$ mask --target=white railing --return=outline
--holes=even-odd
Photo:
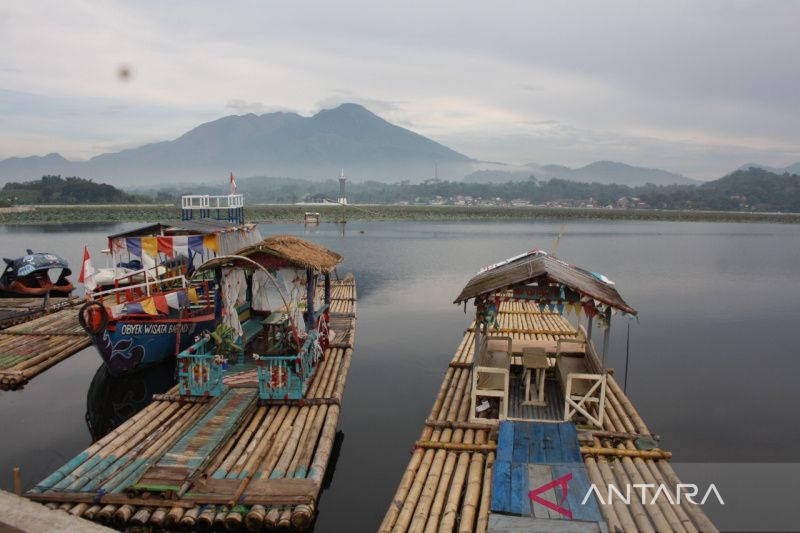
[[[117,287],[98,292],[91,293],[92,300],[102,300],[103,297],[127,292],[135,289],[144,287],[146,297],[150,295],[150,286],[177,280],[181,281],[181,288],[187,288],[187,281],[185,276],[181,275],[164,278],[155,278],[151,279],[146,269],[128,274],[126,277],[131,277],[143,273],[145,277],[145,281],[137,284]]]
[[[182,209],[191,210],[222,209],[235,209],[244,207],[244,198],[242,194],[232,194],[230,195],[185,195],[181,197],[181,203]]]

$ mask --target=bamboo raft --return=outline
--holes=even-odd
[[[25,494],[29,498],[73,515],[119,527],[146,527],[197,530],[245,528],[250,531],[277,527],[305,530],[313,523],[324,476],[334,443],[346,378],[352,361],[355,319],[342,322],[352,329],[341,334],[350,339],[350,345],[328,348],[303,401],[259,401],[254,369],[225,376],[226,389],[218,398],[180,397],[176,388],[155,398],[146,408],[61,467]],[[332,314],[332,319],[350,318],[357,294],[353,278],[333,282],[333,296],[345,316]]]
[[[9,390],[21,387],[31,379],[57,363],[73,355],[91,344],[90,338],[81,327],[77,319],[78,309],[69,307],[2,330],[0,334],[0,389]]]
[[[73,297],[67,298],[51,298],[45,299],[40,297],[38,298],[4,298],[0,299],[0,330],[35,319],[41,316],[67,307],[71,307],[81,303],[79,299]]]
[[[466,333],[451,362],[411,458],[379,529],[383,532],[451,531],[484,533],[489,526],[493,472],[497,445],[497,422],[468,422],[473,352],[473,324]],[[614,485],[624,493],[622,487],[635,483],[665,483],[674,489],[680,481],[667,460],[672,455],[662,450],[643,452],[635,447],[634,440],[641,436],[652,437],[651,432],[614,378],[609,375],[603,430],[583,432],[580,450],[590,481],[600,486]],[[679,506],[660,502],[644,506],[633,497],[629,506],[616,499],[612,504],[598,504],[609,531],[674,532],[693,533],[718,531],[699,507],[683,499]],[[500,328],[513,338],[550,340],[577,335],[577,331],[563,316],[547,312],[541,313],[536,305],[522,301],[508,301],[501,304],[498,317]],[[647,501],[651,501],[653,491],[649,489]]]

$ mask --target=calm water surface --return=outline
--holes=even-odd
[[[794,409],[779,408],[796,392],[800,363],[796,333],[800,292],[800,225],[569,221],[557,254],[566,260],[605,274],[615,281],[623,297],[640,312],[640,320],[630,323],[630,366],[627,392],[652,431],[662,435],[662,445],[683,462],[795,461],[800,429]],[[316,532],[375,531],[395,490],[469,316],[450,302],[478,268],[534,247],[551,249],[561,221],[530,223],[458,223],[352,222],[343,227],[324,223],[317,232],[307,232],[299,225],[261,225],[262,234],[293,233],[323,244],[345,255],[343,271],[352,271],[357,277],[359,295],[356,351],[347,384],[340,426],[340,444],[330,485],[322,497]],[[98,372],[99,357],[89,348],[45,372],[20,391],[0,393],[0,426],[4,433],[0,458],[0,488],[11,489],[11,467],[20,466],[26,489],[93,442],[88,425],[101,434],[109,419],[127,417],[155,391],[169,386],[170,368],[119,383]],[[78,274],[84,243],[94,252],[107,246],[105,236],[134,225],[93,225],[0,227],[0,253],[15,258],[29,248],[65,255]],[[610,364],[623,383],[628,320],[618,319],[613,323]]]

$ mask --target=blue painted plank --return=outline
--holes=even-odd
[[[510,503],[511,513],[519,515],[530,515],[531,510],[530,501],[528,497],[528,471],[526,463],[512,463],[511,468],[511,480]]]
[[[568,474],[572,473],[572,478],[568,483],[568,487],[567,498],[563,506],[571,511],[573,520],[577,520],[593,522],[598,522],[602,520],[596,499],[592,494],[583,505],[582,502],[588,491],[590,486],[587,474],[584,466],[575,464],[553,465],[553,477],[556,479]],[[559,490],[557,490],[557,502],[560,501],[561,495]]]
[[[558,428],[559,424],[549,423],[543,423],[544,435],[543,439],[544,443],[545,461],[548,464],[562,463],[562,455],[560,435]]]
[[[499,462],[511,462],[512,458],[514,427],[513,422],[504,421],[500,423],[498,441],[496,461]]]
[[[544,446],[544,426],[548,424],[538,423],[533,423],[531,426],[530,441],[529,462],[533,464],[544,464],[546,461]]]
[[[511,463],[506,461],[500,462],[496,461],[493,466],[492,495],[491,510],[494,512],[510,512],[511,471]]]
[[[513,443],[512,462],[517,463],[527,463],[529,456],[530,430],[531,423],[521,422],[514,422],[514,432]]]
[[[562,462],[567,463],[583,463],[579,448],[579,443],[575,425],[571,422],[566,422],[558,424],[561,443],[562,455]]]

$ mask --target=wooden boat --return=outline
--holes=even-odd
[[[94,275],[97,288],[86,295],[90,300],[81,310],[79,317],[84,329],[88,332],[112,376],[119,377],[162,362],[190,346],[201,332],[214,329],[219,317],[215,315],[215,285],[213,279],[189,279],[204,262],[221,255],[226,255],[262,239],[255,224],[243,223],[243,195],[233,194],[222,196],[187,196],[182,199],[182,221],[160,222],[108,236],[108,253],[113,266],[98,269]],[[205,218],[193,218],[196,212]],[[217,219],[207,218],[216,213]]]
[[[29,249],[26,255],[15,259],[4,258],[6,267],[0,279],[0,297],[6,298],[10,297],[17,298],[55,296],[60,297],[69,296],[74,287],[67,277],[71,274],[67,261],[58,255],[50,253],[35,253]],[[55,281],[50,278],[50,271],[59,271]]]

